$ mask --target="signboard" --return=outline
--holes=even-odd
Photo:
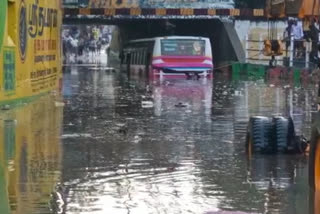
[[[62,77],[60,37],[62,20],[61,0],[0,0],[0,70],[3,71],[0,76],[0,101],[2,103],[36,95],[53,90],[58,90],[59,82]],[[73,0],[64,0],[70,3]]]
[[[20,61],[24,64],[25,69],[28,69],[28,72],[31,85],[31,90],[32,94],[37,94],[52,88],[57,85],[58,71],[60,71],[59,64],[60,66],[60,31],[61,23],[59,19],[59,1],[45,0],[41,1],[35,0],[25,0],[20,3],[18,15],[19,19],[18,36],[18,45]],[[64,0],[70,3],[75,0]]]

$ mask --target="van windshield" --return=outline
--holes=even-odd
[[[204,40],[190,39],[162,39],[161,42],[161,55],[168,56],[204,56],[205,54],[205,42]]]

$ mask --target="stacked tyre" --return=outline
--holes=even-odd
[[[250,117],[248,128],[247,130],[246,143],[246,149],[248,153],[271,153],[273,149],[273,145],[271,144],[270,143],[270,139],[272,131],[272,120],[269,118],[260,116]]]
[[[287,153],[299,153],[303,152],[302,144],[303,142],[300,137],[296,136],[293,122],[291,118],[288,119],[284,117],[279,116],[271,118],[259,116],[255,116],[250,118],[247,130],[246,143],[246,150],[248,154],[257,153],[264,154]]]
[[[289,136],[289,132],[292,136],[293,135],[293,131],[291,131],[288,119],[278,116],[280,117],[274,117],[273,120],[274,125],[273,130],[274,128],[273,133],[274,133],[273,138],[275,142],[275,148],[276,152],[278,152],[282,153],[287,152],[288,148],[288,142],[290,137]],[[289,130],[290,128],[290,132]]]

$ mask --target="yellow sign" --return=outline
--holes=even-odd
[[[7,72],[3,72],[0,76],[0,104],[4,102],[35,95],[57,89],[62,77],[60,35],[62,20],[60,4],[59,0],[21,0],[10,2],[6,1],[7,9],[3,39],[3,47],[0,53],[0,67],[5,68]],[[14,64],[11,60],[13,55],[15,57]]]

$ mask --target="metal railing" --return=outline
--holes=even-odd
[[[282,62],[282,65],[290,66],[291,68],[294,64],[298,64],[303,67],[308,68],[316,63],[310,62],[310,54],[312,51],[311,46],[313,41],[308,41],[304,39],[302,40],[294,40],[292,35],[289,42],[288,50],[286,43],[289,40],[282,40],[279,34],[276,39],[281,40],[284,45],[282,45],[283,49],[282,52],[285,53],[281,56],[276,56],[275,59],[278,62]],[[245,56],[246,62],[251,62],[265,64],[269,64],[271,57],[263,55],[264,45],[265,40],[262,34],[261,34],[258,39],[249,39],[249,35],[246,35],[245,42],[244,47],[245,45]],[[296,41],[300,41],[304,45],[300,50],[296,50],[294,46]],[[298,58],[294,56],[296,52],[302,53],[303,57]],[[316,51],[318,54],[317,50]]]

